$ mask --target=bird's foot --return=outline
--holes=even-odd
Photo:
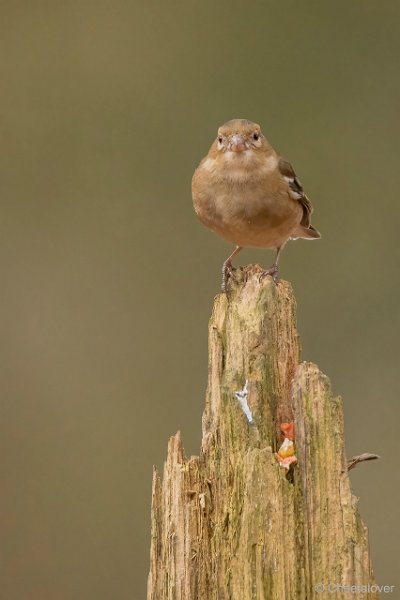
[[[223,264],[222,269],[222,273],[221,292],[223,293],[227,293],[227,289],[228,281],[230,277],[234,278],[234,272],[231,261],[228,258]]]
[[[279,279],[279,275],[278,266],[274,263],[269,269],[263,270],[259,277],[259,282],[263,282],[262,281],[265,277],[269,275],[272,276],[274,283],[277,283]]]

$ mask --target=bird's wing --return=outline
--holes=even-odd
[[[300,181],[297,177],[292,165],[287,161],[281,157],[280,158],[278,164],[278,169],[288,184],[290,196],[301,204],[303,211],[303,216],[300,224],[309,229],[310,225],[311,215],[313,211],[313,208],[309,199],[305,194]]]

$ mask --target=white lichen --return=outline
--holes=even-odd
[[[244,386],[241,390],[234,392],[235,396],[239,402],[243,412],[247,419],[250,424],[254,424],[254,420],[250,409],[247,402],[248,393],[248,381],[247,379]]]

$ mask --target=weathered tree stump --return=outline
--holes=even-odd
[[[163,477],[156,470],[153,477],[151,562],[148,586],[148,600],[306,600],[326,598],[349,600],[378,598],[374,591],[355,593],[339,587],[355,585],[373,589],[374,581],[370,562],[367,531],[358,514],[356,498],[352,495],[345,458],[342,400],[332,395],[329,380],[313,363],[299,363],[299,340],[296,328],[295,300],[290,284],[282,280],[276,286],[269,277],[259,282],[260,267],[251,266],[236,272],[227,295],[216,296],[209,326],[209,369],[206,405],[203,417],[203,438],[200,456],[185,457],[180,432],[170,439]],[[282,442],[281,423],[294,421],[296,430],[295,451],[298,463],[288,471],[280,466],[274,454]],[[248,393],[240,403],[235,394],[246,386]]]

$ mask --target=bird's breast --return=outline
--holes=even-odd
[[[199,166],[199,170],[205,173],[211,181],[218,181],[222,180],[228,183],[234,183],[243,184],[255,180],[259,180],[273,172],[277,167],[279,159],[276,154],[264,155],[265,154],[257,155],[252,150],[247,150],[239,153],[235,152],[227,152],[217,157],[207,156]]]
[[[290,198],[285,181],[273,175],[276,171],[276,160],[274,155],[260,162],[257,169],[251,164],[246,164],[246,160],[233,162],[233,159],[219,162],[211,158],[206,158],[195,172],[192,186],[194,207],[199,218],[204,224],[230,242],[244,246],[275,247],[290,237],[290,233],[301,220],[301,210],[299,203]]]

